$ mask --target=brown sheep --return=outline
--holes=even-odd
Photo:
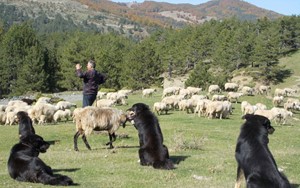
[[[74,136],[74,147],[75,151],[78,151],[77,141],[79,136],[82,135],[82,138],[86,146],[90,151],[92,149],[91,148],[86,138],[86,136],[91,134],[94,130],[98,131],[107,130],[109,135],[109,139],[110,141],[105,145],[109,145],[109,149],[113,148],[112,142],[116,140],[116,138],[115,133],[121,124],[124,128],[127,120],[127,114],[122,111],[117,109],[111,108],[86,107],[79,111],[76,117],[76,133]]]

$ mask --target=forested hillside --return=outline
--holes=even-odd
[[[221,85],[232,77],[234,71],[244,70],[256,80],[267,84],[274,83],[279,83],[291,75],[292,71],[280,66],[278,59],[298,50],[300,42],[300,16],[278,18],[277,20],[260,19],[255,22],[242,21],[233,18],[221,21],[211,20],[201,25],[186,27],[180,30],[174,29],[159,30],[143,40],[139,42],[114,33],[100,33],[83,31],[67,32],[59,32],[41,35],[34,30],[30,22],[15,24],[5,31],[2,23],[0,27],[0,72],[1,76],[0,85],[0,97],[19,95],[29,92],[53,92],[71,90],[79,90],[82,85],[81,80],[76,77],[74,71],[76,63],[86,64],[89,59],[95,59],[98,70],[108,75],[108,80],[102,87],[118,89],[123,88],[139,89],[156,85],[160,86],[162,81],[161,73],[168,72],[177,75],[190,73],[186,85],[205,87],[212,83]]]

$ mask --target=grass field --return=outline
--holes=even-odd
[[[164,187],[168,188],[179,187],[191,188],[195,187],[212,188],[226,188],[234,187],[236,172],[236,162],[234,156],[235,146],[240,127],[243,122],[241,118],[240,104],[234,104],[234,112],[229,119],[222,120],[199,117],[179,111],[172,111],[167,115],[158,116],[164,137],[164,143],[169,149],[171,159],[176,163],[176,169],[171,171],[161,170],[156,170],[151,167],[140,166],[138,162],[138,139],[137,130],[128,122],[126,128],[120,128],[117,132],[118,138],[114,143],[115,149],[109,150],[105,144],[108,140],[107,133],[95,133],[87,138],[92,148],[90,152],[79,137],[78,143],[79,153],[73,150],[73,137],[75,133],[75,124],[70,121],[66,123],[52,124],[41,126],[35,126],[36,133],[43,136],[45,140],[55,142],[45,154],[39,154],[41,158],[58,173],[70,176],[79,187],[102,187],[107,188],[122,187],[126,188],[145,187]],[[299,137],[300,131],[299,121],[293,120],[287,125],[281,126],[273,124],[276,130],[274,134],[270,136],[269,148],[273,154],[279,168],[282,169],[295,188],[300,184],[300,141]],[[1,126],[0,149],[0,187],[21,187],[49,187],[41,184],[17,182],[10,178],[7,169],[7,161],[11,147],[18,142],[18,126]],[[129,106],[118,106],[118,108],[125,109],[137,102],[143,102],[151,106],[156,101],[161,101],[161,91],[158,91],[152,98],[142,98],[140,93],[130,95],[128,100]],[[262,102],[270,106],[272,100],[259,96],[253,97],[242,97],[242,100],[246,100],[252,103]],[[300,118],[299,111],[294,117]]]

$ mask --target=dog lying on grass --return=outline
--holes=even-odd
[[[168,148],[163,144],[163,137],[157,117],[152,113],[147,105],[142,103],[135,103],[131,108],[127,110],[128,112],[128,119],[132,121],[135,127],[138,131],[140,148],[139,151],[140,164],[144,166],[150,165],[157,169],[168,169],[166,170],[174,169],[173,162],[169,158]]]
[[[31,134],[27,136],[20,138],[20,142],[16,144],[12,147],[10,155],[8,161],[8,171],[10,176],[15,180],[20,181],[38,183],[53,185],[72,185],[73,183],[72,179],[66,176],[61,175],[57,174],[53,174],[52,168],[48,166],[38,157],[40,153],[45,153],[50,145],[48,142],[44,141],[42,137],[35,134]]]
[[[244,174],[247,186],[247,188],[290,188],[291,186],[288,180],[284,175],[279,172],[274,158],[268,147],[269,140],[268,138],[268,134],[272,134],[275,130],[271,125],[270,120],[263,116],[248,114],[242,117],[247,120],[241,127],[240,134],[238,138],[236,147],[235,156],[236,160],[238,164],[237,171],[237,178],[235,188],[239,188]]]

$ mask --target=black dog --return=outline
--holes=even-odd
[[[8,171],[10,176],[14,179],[20,181],[39,183],[47,184],[52,185],[72,185],[73,181],[69,177],[57,174],[58,175],[54,175],[52,169],[48,166],[38,157],[40,152],[44,154],[49,147],[50,143],[44,141],[42,137],[34,134],[31,134],[25,137],[21,137],[19,143],[14,145],[11,151],[8,162]]]
[[[252,115],[248,114],[243,117],[246,121],[241,127],[240,135],[239,135],[236,146],[235,157],[238,164],[237,173],[237,178],[235,188],[240,187],[244,172],[245,179],[247,184],[247,188],[287,188],[291,187],[289,182],[287,178],[282,174],[278,170],[276,163],[268,147],[268,134],[272,134],[275,130],[271,125],[270,121],[266,117],[258,115]]]
[[[31,134],[35,134],[35,131],[33,127],[31,118],[29,117],[27,112],[21,111],[19,111],[16,116],[17,116],[17,117],[19,124],[19,137],[22,138],[20,137],[25,137]]]
[[[163,137],[157,117],[151,112],[148,106],[142,103],[135,103],[130,109],[126,110],[129,111],[128,119],[133,121],[134,126],[138,131],[140,148],[139,151],[140,164],[144,166],[147,165],[151,165],[155,168],[160,169],[174,169],[174,166],[172,162],[169,158],[168,148],[163,144]]]

